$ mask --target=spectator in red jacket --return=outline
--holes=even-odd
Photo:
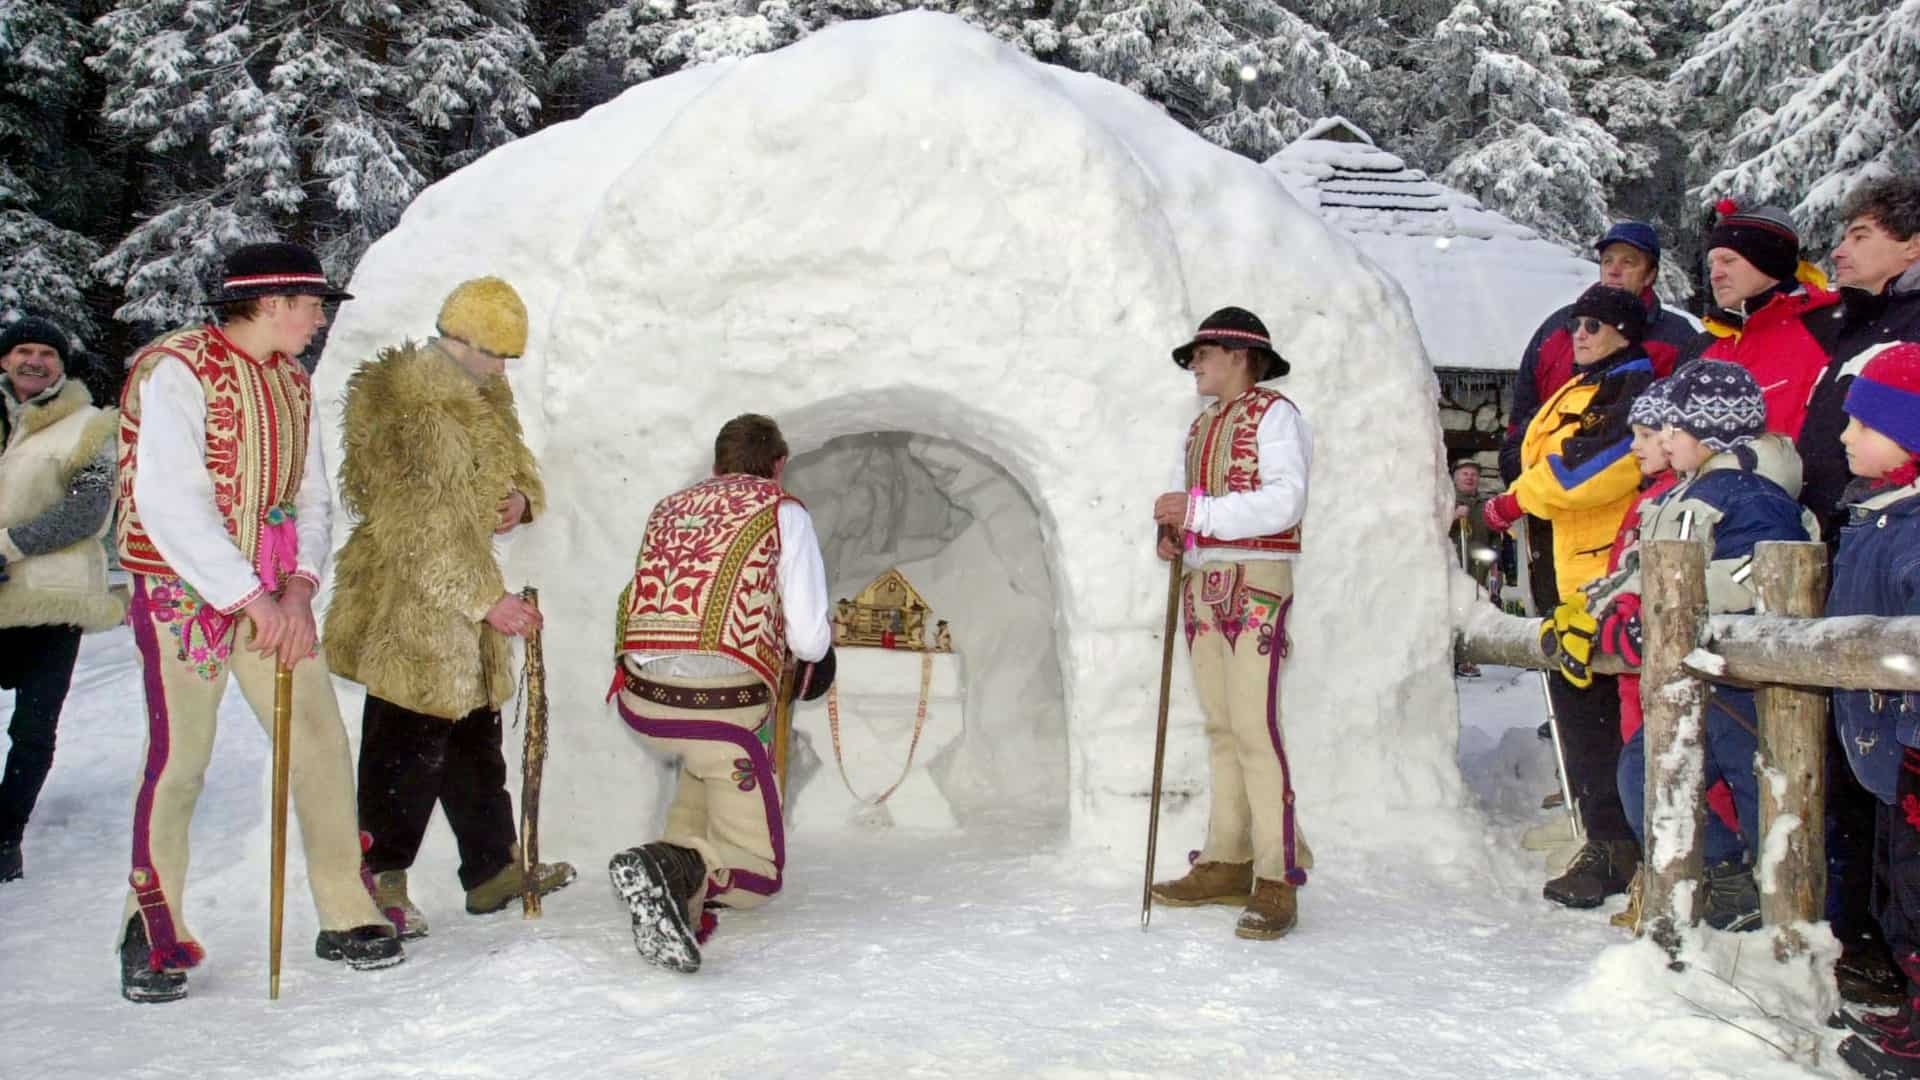
[[[1824,288],[1824,275],[1800,258],[1800,238],[1789,215],[1775,206],[1743,211],[1729,199],[1718,204],[1720,216],[1708,237],[1709,280],[1716,307],[1707,314],[1706,329],[1687,356],[1733,362],[1747,369],[1761,387],[1766,407],[1766,430],[1796,439],[1803,424],[1811,391],[1827,367],[1830,347],[1811,331],[1804,315],[1838,303],[1838,295]]]

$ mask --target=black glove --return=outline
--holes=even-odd
[[[4,583],[9,580],[9,576],[6,572],[7,559],[4,554],[0,554],[0,583]]]
[[[796,699],[810,701],[822,697],[832,685],[836,671],[835,653],[831,645],[826,653],[819,661],[803,661],[799,663],[793,685],[793,693]]]

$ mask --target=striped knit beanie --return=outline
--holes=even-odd
[[[1800,259],[1800,240],[1790,215],[1778,207],[1764,206],[1745,211],[1730,199],[1724,199],[1715,205],[1719,216],[1708,237],[1706,249],[1726,248],[1738,253],[1762,273],[1778,281],[1794,281]]]
[[[1864,424],[1880,432],[1911,453],[1920,455],[1920,345],[1913,342],[1894,342],[1867,354],[1870,358],[1850,386],[1844,406],[1846,412]]]
[[[1656,429],[1664,427],[1673,419],[1673,406],[1668,394],[1670,378],[1655,381],[1633,402],[1629,415],[1629,424]]]
[[[1765,433],[1766,412],[1763,394],[1754,378],[1744,367],[1724,361],[1698,360],[1683,367],[1668,379],[1669,415],[1665,422],[1691,435],[1715,451],[1727,451]]]

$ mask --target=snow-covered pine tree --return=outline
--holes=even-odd
[[[89,63],[109,79],[106,116],[119,130],[139,138],[159,164],[144,195],[153,211],[95,266],[104,277],[125,287],[118,318],[144,324],[170,324],[193,316],[225,250],[250,239],[282,234],[314,244],[334,273],[343,275],[429,180],[510,138],[529,123],[538,103],[528,78],[540,55],[521,18],[522,0],[121,0],[96,23],[104,41]]]
[[[1087,0],[1062,18],[1063,58],[1070,66],[1118,82],[1166,106],[1169,112],[1213,142],[1263,161],[1328,111],[1328,101],[1345,91],[1368,69],[1365,60],[1337,44],[1327,33],[1276,0],[1234,0],[1205,4],[1192,0]]]
[[[1698,140],[1691,157],[1695,204],[1703,206],[1724,195],[1790,207],[1810,246],[1817,249],[1838,233],[1837,207],[1855,183],[1872,175],[1920,170],[1920,29],[1920,0],[1725,0],[1711,5],[1710,28],[1672,79],[1693,105],[1695,126],[1715,136]]]
[[[1433,168],[1445,182],[1475,195],[1485,204],[1569,246],[1584,246],[1608,224],[1610,193],[1620,183],[1645,174],[1652,157],[1591,115],[1595,105],[1647,107],[1642,97],[1616,81],[1654,58],[1632,0],[1458,0],[1418,42],[1396,54],[1400,73],[1381,82],[1394,92],[1373,98],[1371,110],[1391,120],[1385,131],[1407,130],[1410,157]],[[1604,90],[1596,101],[1588,96],[1596,87]]]
[[[87,198],[85,168],[65,139],[67,116],[77,107],[84,90],[79,62],[86,50],[88,27],[70,11],[73,5],[29,0],[12,0],[0,5],[0,322],[8,322],[29,310],[52,316],[83,339],[92,339],[96,328],[84,292],[98,248],[86,235],[66,225],[77,220],[69,211]]]

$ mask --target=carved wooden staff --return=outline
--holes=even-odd
[[[278,1000],[282,956],[288,798],[290,769],[290,737],[293,697],[292,670],[283,663],[276,667],[272,741],[269,966],[269,1000]]]
[[[1141,917],[1141,926],[1144,932],[1150,923],[1153,879],[1170,697],[1170,689],[1174,652],[1174,641],[1184,570],[1183,555],[1176,550],[1169,569],[1169,579],[1163,642],[1163,660],[1160,679],[1149,819],[1147,839]]]
[[[541,903],[535,871],[538,861],[538,820],[541,785],[548,744],[548,714],[541,630],[536,627],[525,634],[525,683],[523,702],[526,712],[523,745],[523,765],[520,828],[520,866],[523,884],[523,918],[532,919],[541,916]],[[538,612],[538,590],[530,586],[522,590],[521,597]]]

